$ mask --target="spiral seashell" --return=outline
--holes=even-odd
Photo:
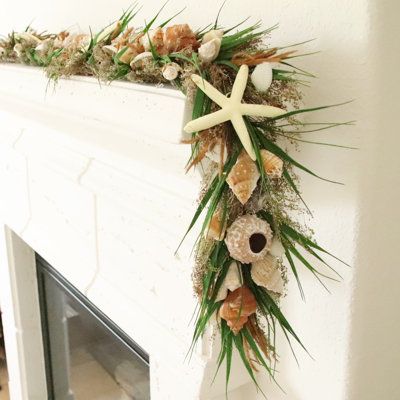
[[[256,216],[247,214],[236,219],[227,230],[227,234],[225,240],[228,250],[232,258],[246,264],[261,260],[265,257],[270,248],[273,234],[269,224]]]
[[[226,226],[226,221],[224,222],[221,220],[222,218],[220,211],[216,211],[212,217],[208,227],[207,234],[207,238],[212,239],[219,241],[223,240],[224,236],[225,236]]]
[[[163,76],[166,80],[171,81],[175,80],[178,76],[180,71],[181,71],[181,67],[176,63],[174,62],[172,62],[167,64],[163,67],[162,74]]]
[[[198,53],[200,60],[206,63],[210,63],[215,60],[218,56],[220,50],[221,44],[221,39],[217,38],[215,38],[207,42],[202,44],[198,50]]]
[[[238,266],[236,262],[232,262],[229,267],[228,271],[215,299],[216,302],[224,300],[228,296],[228,291],[232,292],[242,286],[242,280],[239,271]]]
[[[248,287],[243,285],[234,291],[229,293],[224,302],[220,308],[219,313],[220,317],[226,320],[229,327],[235,335],[240,331],[248,320],[248,317],[256,312],[257,305],[255,297]]]
[[[278,266],[277,259],[269,254],[263,259],[252,263],[251,274],[252,279],[257,285],[262,286],[268,290],[278,294],[282,294],[283,290],[284,284],[280,270]]]
[[[240,202],[243,205],[248,201],[257,185],[258,180],[260,176],[256,163],[252,160],[246,151],[242,151],[232,169],[228,175],[227,182],[232,191]]]
[[[263,148],[260,152],[264,167],[266,173],[269,177],[274,178],[279,178],[282,176],[283,170],[283,161],[278,157],[274,154],[264,149]]]

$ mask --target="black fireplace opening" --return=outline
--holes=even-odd
[[[149,355],[87,298],[41,257],[37,254],[36,259],[43,339],[48,393],[48,400],[150,400]]]

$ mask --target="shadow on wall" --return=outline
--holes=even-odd
[[[359,209],[359,232],[357,243],[357,263],[353,302],[353,320],[349,352],[352,356],[349,360],[348,393],[346,398],[350,400],[374,400],[378,399],[395,400],[400,398],[399,366],[400,362],[400,320],[399,315],[400,293],[399,289],[400,275],[399,243],[400,237],[400,189],[398,183],[400,179],[400,160],[398,153],[400,146],[397,119],[399,108],[400,81],[398,71],[400,60],[400,45],[398,39],[400,32],[398,20],[400,5],[395,1],[374,1],[370,0],[371,24],[374,34],[370,39],[372,55],[368,62],[374,64],[373,89],[368,100],[371,114],[370,127],[372,131],[365,139],[366,145],[363,154],[363,172],[360,184]]]

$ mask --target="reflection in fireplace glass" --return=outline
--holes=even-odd
[[[149,367],[147,354],[128,337],[103,314],[84,296],[73,287],[41,258],[37,257],[39,289],[41,303],[42,319],[49,399],[60,400],[144,400],[150,399]]]

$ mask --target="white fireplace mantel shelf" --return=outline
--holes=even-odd
[[[184,174],[184,167],[189,155],[189,147],[180,144],[182,123],[187,114],[184,96],[176,90],[121,82],[105,85],[92,78],[77,77],[60,81],[54,88],[40,69],[0,64],[0,218],[5,226],[58,270],[150,354],[152,400],[183,399],[187,400],[216,398],[224,393],[223,370],[220,379],[210,388],[210,377],[215,371],[215,356],[217,351],[206,338],[189,363],[184,359],[190,343],[193,326],[189,323],[196,303],[191,286],[191,269],[193,262],[190,256],[195,235],[188,238],[176,257],[174,252],[194,212],[199,188],[199,176],[195,173]],[[19,298],[18,310],[13,302],[20,286],[10,268],[0,267],[0,293],[7,328],[14,338],[20,364],[34,365],[33,359],[21,361],[20,343],[27,340],[25,327],[35,326],[38,310],[28,317],[33,321],[24,321],[17,317],[23,307],[32,307],[26,295]],[[35,385],[22,382],[18,389],[17,374],[11,366],[11,389],[30,400],[44,400]],[[233,371],[232,390],[248,382],[248,377],[240,369]],[[29,346],[25,343],[23,347],[29,354]]]

